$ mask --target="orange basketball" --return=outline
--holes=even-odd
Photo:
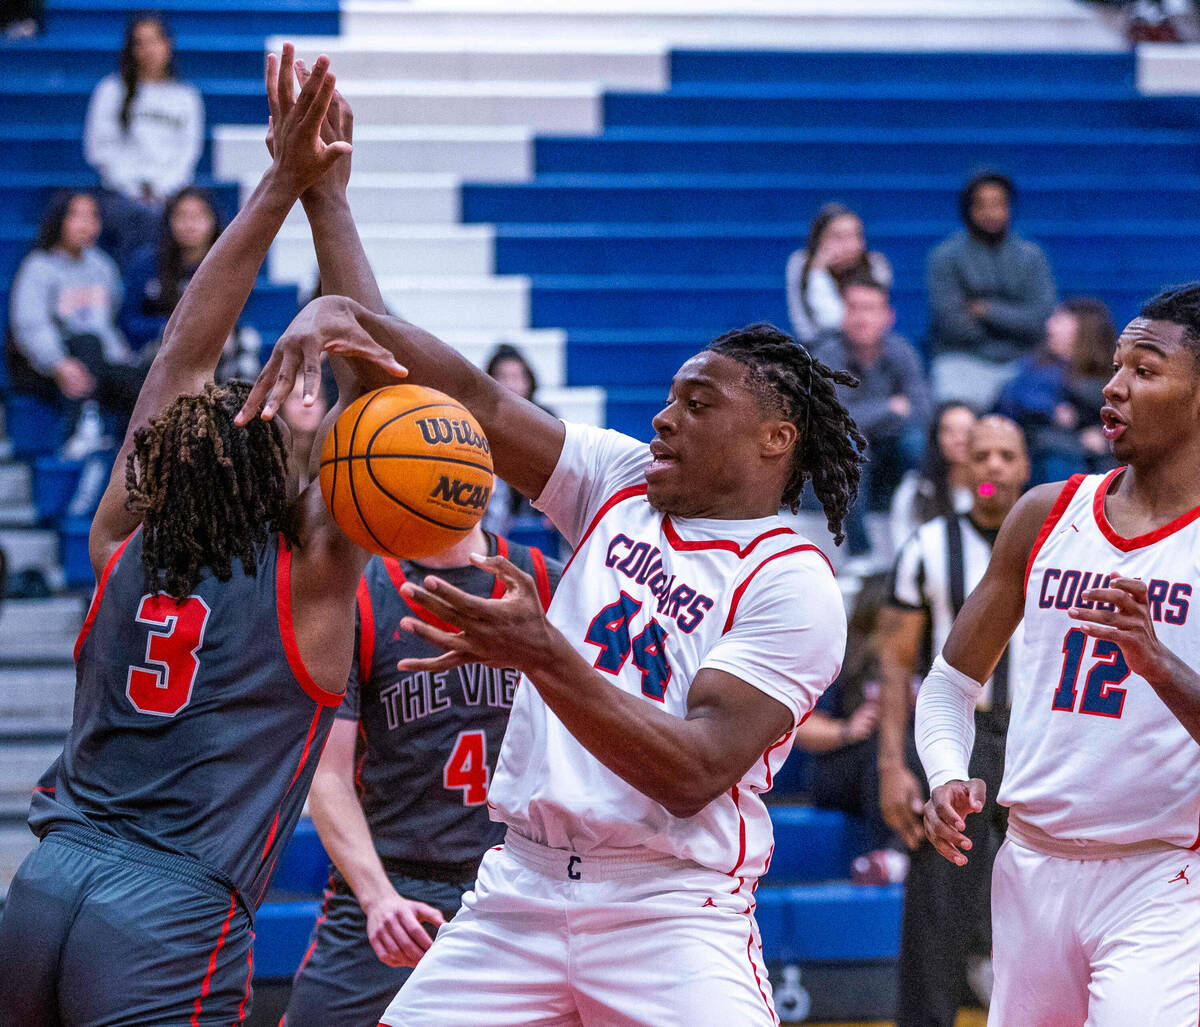
[[[320,483],[325,503],[342,530],[357,544],[374,553],[405,559],[418,559],[441,552],[465,536],[481,518],[487,506],[493,483],[490,447],[479,424],[466,408],[442,392],[415,385],[394,385],[363,395],[342,413],[326,437],[321,454]]]

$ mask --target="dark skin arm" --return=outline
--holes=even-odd
[[[462,631],[452,635],[415,618],[405,618],[401,626],[446,651],[437,658],[401,661],[400,669],[439,671],[469,663],[521,669],[570,733],[605,766],[677,817],[692,817],[737,782],[770,745],[793,728],[791,712],[777,701],[733,675],[703,668],[690,684],[686,717],[677,717],[615,687],[584,661],[562,634],[547,621],[532,578],[501,557],[474,557],[472,562],[498,576],[507,588],[502,598],[493,601],[469,595],[430,575],[422,587],[409,582],[402,590],[407,602],[419,604]]]
[[[911,704],[911,682],[927,615],[924,611],[886,605],[881,611],[874,646],[879,655],[882,675],[880,698],[879,749],[878,756],[881,809],[886,823],[899,833],[909,849],[915,849],[924,838],[921,817],[924,804],[922,786],[908,766],[905,755]]]
[[[94,570],[98,577],[117,545],[140,524],[140,516],[126,509],[125,472],[135,433],[182,395],[199,392],[211,380],[222,349],[248,297],[266,252],[296,199],[350,148],[348,143],[326,144],[319,139],[320,126],[333,94],[334,81],[323,58],[286,119],[277,123],[275,159],[245,206],[219,238],[194,275],[165,328],[164,339],[141,390],[108,485],[92,523],[88,546]]]
[[[989,679],[1024,613],[1024,577],[1030,551],[1064,483],[1060,482],[1036,487],[1024,495],[1009,513],[1000,529],[985,576],[963,604],[941,653],[947,664],[980,683]],[[963,833],[966,815],[981,810],[987,793],[982,779],[952,780],[934,789],[924,808],[925,833],[938,852],[952,862],[964,866],[971,843]]]
[[[566,433],[562,423],[535,405],[504,388],[435,336],[401,319],[382,315],[344,296],[324,296],[306,306],[281,337],[238,418],[242,424],[261,410],[262,417],[271,418],[293,388],[298,368],[312,363],[327,346],[379,344],[409,370],[409,381],[446,392],[467,407],[481,424],[490,443],[496,474],[531,499],[541,494],[558,460]],[[371,388],[393,383],[382,371],[365,368],[363,374],[375,374],[365,382]]]

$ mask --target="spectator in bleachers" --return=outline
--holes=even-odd
[[[537,379],[534,370],[520,350],[509,343],[501,343],[490,356],[485,366],[486,373],[512,392],[533,403],[537,388]],[[483,520],[484,529],[499,535],[508,535],[515,520],[544,521],[542,517],[527,498],[496,476],[493,492]],[[545,522],[549,531],[549,522]]]
[[[929,390],[919,356],[911,344],[893,331],[895,317],[886,286],[865,276],[850,279],[843,286],[844,317],[840,329],[823,333],[813,344],[813,355],[831,367],[847,369],[860,380],[857,388],[838,386],[839,397],[868,441],[868,459],[859,488],[859,495],[846,521],[848,549],[851,556],[866,556],[871,548],[864,517],[869,510],[886,509],[904,472],[919,463],[931,406]]]
[[[844,308],[841,289],[850,278],[867,276],[890,289],[893,277],[891,265],[883,254],[867,250],[862,220],[851,209],[840,203],[827,203],[820,208],[811,225],[805,248],[792,253],[787,262],[785,278],[789,317],[794,337],[806,345],[823,332],[840,328],[843,320]]]
[[[49,206],[32,249],[19,266],[12,287],[8,357],[13,389],[31,393],[51,401],[64,400],[76,410],[75,431],[63,449],[63,456],[78,460],[108,445],[101,427],[98,407],[103,406],[124,420],[132,410],[145,373],[133,366],[133,355],[115,321],[122,297],[121,275],[112,259],[95,245],[102,226],[96,199],[86,191],[60,194]]]
[[[931,312],[929,334],[934,395],[939,400],[956,399],[971,403],[978,409],[989,409],[1003,386],[1014,376],[1019,359],[1031,351],[1041,339],[1044,325],[1055,303],[1055,282],[1046,256],[1036,244],[1017,235],[1010,227],[1015,186],[1007,176],[989,172],[973,177],[961,193],[960,212],[965,228],[937,245],[927,259],[927,285]]]
[[[5,38],[12,40],[28,39],[38,35],[42,28],[44,17],[44,0],[5,0],[0,6],[0,22]]]
[[[198,89],[175,77],[173,43],[167,25],[158,14],[133,15],[127,26],[118,73],[107,75],[96,87],[89,102],[84,131],[85,159],[100,175],[103,188],[101,199],[103,216],[106,223],[105,242],[123,266],[138,246],[154,241],[165,200],[192,181],[204,146],[204,105]]]
[[[130,344],[139,354],[139,364],[149,365],[168,320],[192,276],[220,234],[222,225],[210,194],[200,187],[188,186],[176,193],[167,203],[163,214],[159,242],[139,249],[131,260],[125,274],[125,300],[119,321]],[[260,368],[261,335],[253,328],[240,320],[227,343],[214,379],[220,383],[234,377],[252,380]]]
[[[893,495],[889,519],[889,529],[893,552],[898,551],[903,543],[919,526],[936,517],[955,512],[965,514],[975,501],[971,483],[968,441],[977,416],[969,406],[955,402],[942,402],[935,407],[926,439],[922,467],[905,472]]]
[[[985,1004],[989,995],[990,881],[992,861],[1004,834],[1005,810],[994,801],[1003,768],[1010,699],[1007,652],[983,687],[974,718],[976,740],[970,774],[987,782],[987,801],[979,816],[968,818],[966,833],[971,837],[971,858],[966,868],[955,867],[926,842],[920,812],[929,793],[916,755],[912,724],[917,675],[941,650],[964,600],[984,576],[1000,526],[1028,483],[1029,465],[1021,429],[1009,419],[990,414],[976,423],[970,434],[969,455],[975,500],[969,513],[943,515],[926,523],[905,541],[894,562],[890,597],[880,617],[875,643],[880,658],[879,784],[883,816],[912,850],[902,923],[897,1027],[952,1027],[967,983]]]
[[[796,730],[795,745],[814,756],[807,794],[817,808],[835,809],[861,819],[865,825],[866,851],[854,860],[853,875],[856,882],[877,884],[903,879],[908,860],[900,851],[904,845],[884,820],[880,809],[876,729],[878,720],[879,658],[872,642],[879,614],[889,592],[888,574],[875,574],[864,578],[848,622],[846,658],[839,675],[822,696],[815,710]]]
[[[1096,473],[1116,466],[1099,423],[1099,411],[1105,402],[1102,391],[1110,376],[1117,335],[1105,303],[1093,298],[1071,298],[1059,304],[1046,322],[1044,343],[1021,361],[1016,377],[1004,388],[997,402],[997,410],[1021,424],[1029,438],[1034,483],[1065,480],[1075,473]]]

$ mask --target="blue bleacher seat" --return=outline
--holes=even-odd
[[[898,952],[903,893],[902,885],[860,886],[845,883],[777,887],[761,887],[756,891],[758,920],[764,951],[772,961],[802,963],[812,961],[869,961],[895,958]]]
[[[315,899],[289,901],[268,901],[260,907],[255,922],[255,938],[253,951],[255,979],[270,978],[290,978],[295,974],[309,943],[309,937],[322,903]]]
[[[95,584],[95,575],[92,568],[88,546],[90,518],[64,518],[60,523],[59,531],[60,543],[60,557],[63,567],[67,587],[80,590],[89,589]]]
[[[330,863],[312,821],[303,817],[297,825],[296,829],[276,868],[272,884],[272,892],[302,895],[316,895],[321,893],[329,877]]]
[[[58,406],[27,394],[11,393],[6,400],[6,425],[8,434],[13,445],[14,456],[19,459],[30,459],[55,453],[65,440],[68,429],[66,419]]]
[[[33,488],[33,499],[39,522],[45,523],[58,518],[65,510],[74,494],[83,466],[83,461],[64,460],[55,455],[37,457],[34,463]]]

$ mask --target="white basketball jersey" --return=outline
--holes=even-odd
[[[647,446],[613,431],[568,424],[564,449],[552,476],[537,503],[576,548],[547,615],[586,661],[616,687],[680,718],[686,715],[690,682],[703,667],[727,672],[778,700],[792,712],[793,729],[769,747],[737,784],[692,818],[680,819],[612,773],[574,739],[526,679],[519,686],[489,797],[493,816],[538,843],[583,854],[614,855],[631,848],[650,849],[749,879],[765,873],[772,847],[772,825],[761,799],[790,750],[795,729],[839,670],[847,635],[842,600],[829,565],[818,549],[774,516],[754,520],[676,519],[653,510],[647,502],[643,471],[650,460]]]
[[[1137,845],[1158,842],[1194,849],[1200,846],[1200,748],[1145,679],[1131,672],[1116,644],[1087,636],[1067,614],[1087,588],[1102,587],[1110,574],[1146,580],[1156,636],[1189,666],[1200,667],[1200,609],[1193,620],[1191,606],[1200,599],[1200,508],[1151,533],[1127,540],[1118,534],[1105,518],[1105,495],[1121,469],[1107,475],[1077,476],[1066,483],[1032,550],[1026,576],[1024,635],[1012,659],[1012,709],[1000,803],[1010,807],[1017,838],[1026,824],[1057,842]]]

